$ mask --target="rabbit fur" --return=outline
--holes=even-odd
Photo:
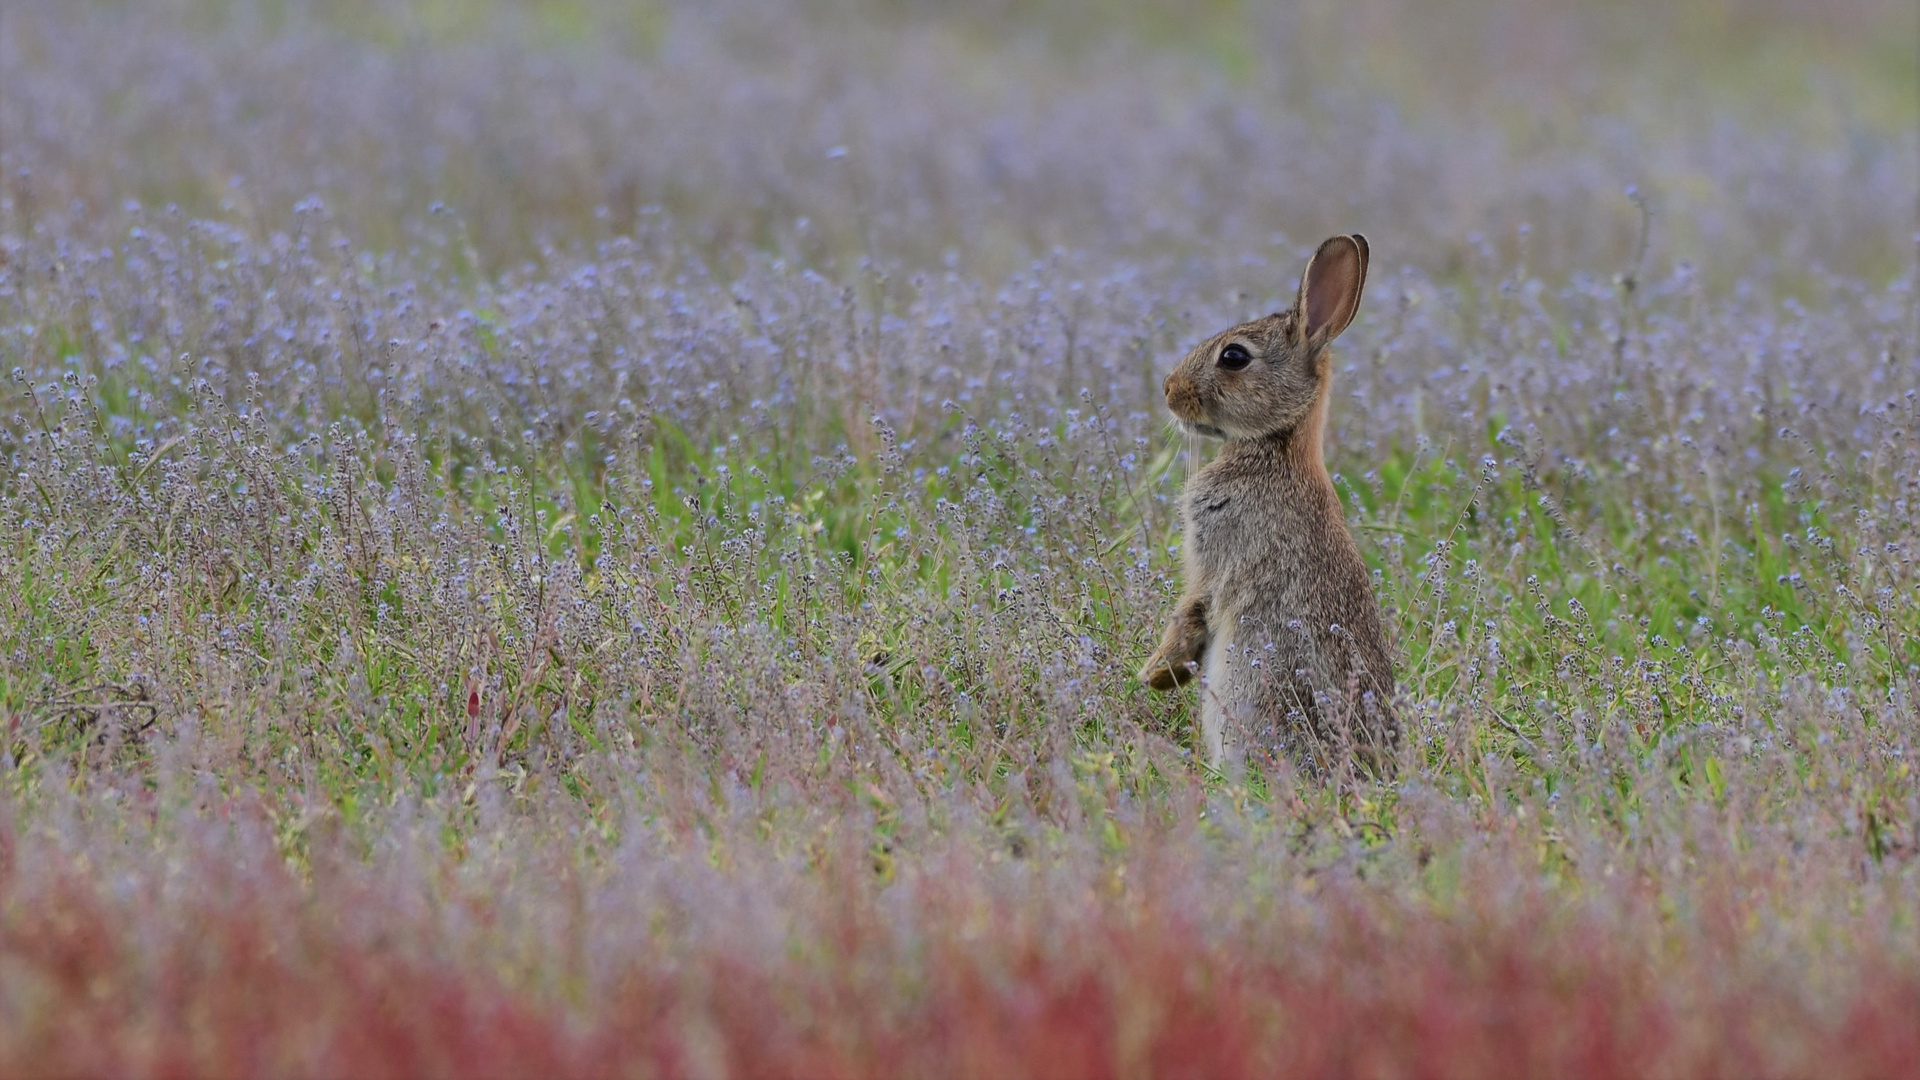
[[[1294,308],[1219,333],[1192,350],[1163,383],[1169,409],[1187,432],[1226,440],[1214,460],[1190,478],[1183,493],[1185,587],[1160,645],[1139,674],[1152,688],[1166,691],[1201,674],[1201,731],[1210,765],[1239,762],[1249,746],[1286,753],[1299,768],[1320,776],[1340,766],[1349,751],[1378,776],[1389,769],[1398,731],[1392,708],[1394,673],[1373,587],[1323,459],[1322,446],[1331,390],[1330,342],[1350,324],[1359,305],[1370,252],[1365,237],[1353,233],[1324,241],[1306,266]]]

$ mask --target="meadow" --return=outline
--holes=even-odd
[[[8,0],[0,20],[0,1074],[142,1076],[1894,1077],[1920,1074],[1920,63],[1920,16],[1905,0],[1302,0],[1298,3],[860,0]],[[1327,454],[1395,642],[1404,728],[1397,776],[1305,778],[1277,759],[1218,774],[1197,754],[1193,692],[1154,695],[1134,679],[1178,592],[1178,486],[1210,450],[1169,427],[1159,380],[1192,342],[1290,302],[1306,254],[1347,230],[1373,243],[1367,296],[1338,350]]]

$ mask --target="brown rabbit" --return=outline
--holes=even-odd
[[[1161,643],[1139,676],[1157,691],[1185,683],[1203,666],[1201,725],[1208,759],[1215,767],[1239,758],[1246,744],[1285,751],[1303,770],[1324,776],[1351,746],[1378,775],[1389,769],[1398,726],[1391,709],[1395,678],[1370,578],[1323,460],[1322,443],[1331,392],[1329,344],[1351,323],[1360,302],[1369,256],[1367,241],[1356,233],[1324,241],[1306,266],[1294,308],[1227,330],[1193,349],[1163,383],[1169,408],[1185,431],[1226,440],[1216,459],[1188,480],[1183,496],[1185,588]]]

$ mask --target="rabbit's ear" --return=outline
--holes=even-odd
[[[1298,303],[1304,338],[1309,347],[1318,348],[1336,338],[1350,323],[1358,311],[1370,252],[1365,238],[1359,234],[1330,238],[1322,244],[1310,260],[1302,278]]]

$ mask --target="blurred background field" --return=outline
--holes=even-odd
[[[1903,0],[1307,2],[781,0],[777,3],[10,1],[0,18],[0,814],[0,1060],[11,1073],[385,1075],[1904,1075],[1920,1060],[1920,403],[1920,12]],[[1214,776],[1192,756],[1191,696],[1152,696],[1132,681],[1177,587],[1175,493],[1202,453],[1167,430],[1158,379],[1191,342],[1288,302],[1307,251],[1350,229],[1372,240],[1374,280],[1338,356],[1329,456],[1396,639],[1407,733],[1398,779],[1300,783],[1281,760]]]
[[[817,261],[869,255],[934,266],[948,250],[993,278],[1059,246],[1112,258],[1258,249],[1277,231],[1303,244],[1335,218],[1392,234],[1400,262],[1438,273],[1471,261],[1477,234],[1514,260],[1524,223],[1529,265],[1556,274],[1623,266],[1635,248],[1638,220],[1618,192],[1635,183],[1660,201],[1656,251],[1710,268],[1722,283],[1752,269],[1771,276],[1806,261],[1886,280],[1911,262],[1916,14],[1899,0],[1743,3],[1458,2],[1431,8],[1385,0],[1287,5],[1050,0],[1022,5],[873,3],[851,0],[786,5],[536,2],[11,4],[7,40],[9,193],[19,214],[64,214],[78,198],[97,222],[131,199],[276,230],[300,200],[318,194],[359,245],[403,248],[425,205],[455,206],[494,271],[555,245],[636,232],[652,208],[703,255],[754,249]]]

